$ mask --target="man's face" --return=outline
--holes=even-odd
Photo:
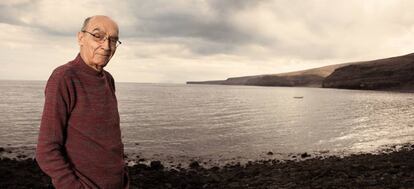
[[[101,71],[106,65],[114,54],[116,50],[116,42],[118,39],[118,27],[116,23],[107,17],[101,16],[92,17],[83,33],[82,31],[78,33],[78,42],[80,46],[80,53],[82,58],[85,62],[87,64],[96,70]]]

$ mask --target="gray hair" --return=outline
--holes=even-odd
[[[81,31],[85,31],[92,17],[87,17],[84,21],[82,26]]]

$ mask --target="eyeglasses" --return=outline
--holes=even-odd
[[[102,44],[103,43],[108,39],[110,43],[111,44],[109,44],[111,48],[115,48],[119,46],[119,45],[123,43],[116,38],[106,36],[106,34],[102,32],[98,33],[92,33],[85,30],[80,31],[86,33],[87,33],[94,37],[94,40],[97,42]]]

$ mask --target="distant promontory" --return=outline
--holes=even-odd
[[[300,71],[286,73],[237,77],[229,78],[225,80],[205,81],[188,81],[187,84],[209,84],[232,85],[270,86],[308,87],[319,87],[330,88],[353,89],[380,90],[405,90],[412,91],[414,88],[414,53],[400,56],[369,61],[345,63],[332,65]]]

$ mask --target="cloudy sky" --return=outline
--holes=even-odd
[[[129,0],[122,1],[104,0],[0,0],[0,79],[21,80],[46,80],[54,68],[74,58],[79,51],[76,39],[76,32],[80,30],[83,20],[90,15],[103,14],[112,17],[120,26],[120,39],[123,43],[117,50],[116,54],[105,69],[111,72],[117,81],[151,83],[182,83],[186,81],[225,79],[229,77],[287,72],[345,62],[376,59],[406,54],[414,52],[414,1],[408,0],[256,0]]]

